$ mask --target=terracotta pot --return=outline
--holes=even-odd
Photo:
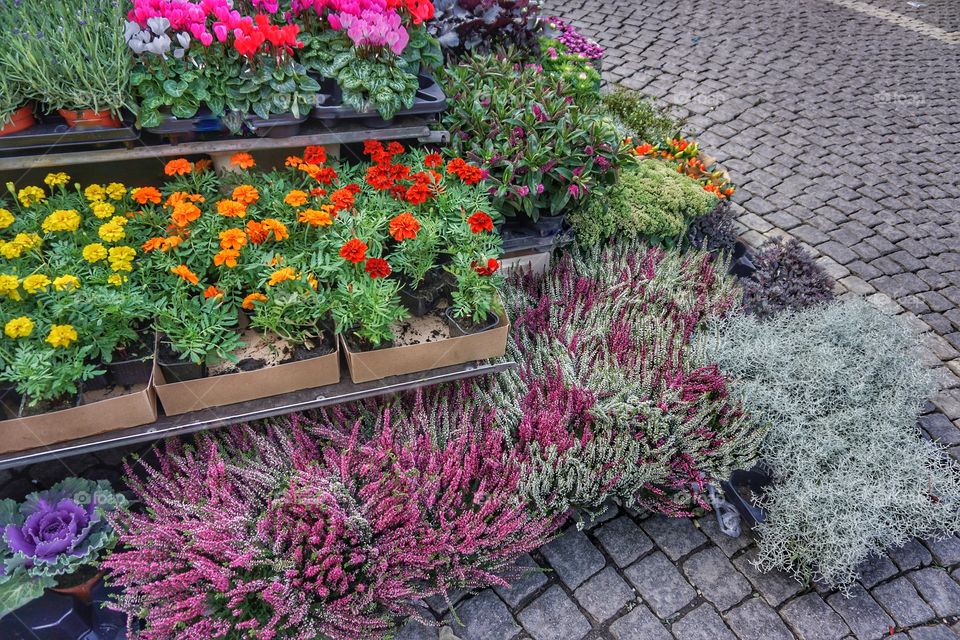
[[[11,119],[8,123],[0,127],[0,136],[8,135],[22,131],[32,126],[36,123],[33,113],[33,108],[32,104],[26,104],[18,109],[12,114]]]
[[[88,605],[92,602],[92,596],[91,592],[93,588],[104,576],[105,572],[101,571],[83,583],[75,586],[63,588],[55,587],[50,589],[54,592],[74,597],[82,603]]]
[[[90,109],[80,110],[69,110],[61,109],[57,111],[65,120],[70,127],[85,128],[103,127],[114,128],[118,128],[123,125],[120,120],[111,112],[107,111],[95,111]]]

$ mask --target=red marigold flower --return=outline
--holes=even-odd
[[[423,165],[429,168],[436,168],[442,165],[443,161],[442,156],[437,153],[431,153],[424,157]]]
[[[321,165],[325,163],[327,159],[326,150],[324,146],[316,145],[310,145],[305,148],[303,155],[303,159],[306,163]]]
[[[372,279],[389,276],[391,272],[391,270],[387,261],[381,258],[375,258],[371,257],[366,260],[365,267],[365,271],[369,274]]]
[[[481,211],[477,211],[467,219],[469,225],[472,233],[476,234],[485,231],[492,232],[494,228],[492,217]]]
[[[406,191],[405,198],[409,203],[415,206],[427,201],[430,195],[430,189],[425,183],[418,181]]]
[[[392,156],[401,154],[405,152],[405,149],[402,144],[396,141],[390,141],[386,148],[386,152]]]
[[[482,276],[492,276],[500,267],[500,263],[497,259],[489,258],[485,266],[473,261],[472,265],[475,271]]]
[[[393,218],[389,224],[389,230],[392,237],[398,242],[409,239],[415,239],[421,227],[420,222],[409,212],[404,212]]]
[[[357,238],[353,238],[348,241],[340,248],[339,253],[341,257],[349,262],[356,264],[365,260],[366,256],[367,245]]]

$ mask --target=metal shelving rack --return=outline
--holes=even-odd
[[[391,395],[420,388],[483,375],[497,374],[515,367],[516,363],[509,361],[491,363],[475,362],[386,378],[381,380],[357,384],[350,381],[348,373],[343,369],[341,382],[323,387],[309,389],[173,416],[162,415],[153,423],[14,453],[0,454],[0,470],[34,464],[86,453],[149,442],[229,425],[265,419],[294,412],[314,409],[381,396]]]

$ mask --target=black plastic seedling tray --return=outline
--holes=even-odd
[[[372,127],[389,125],[392,121],[381,118],[375,110],[359,111],[350,106],[343,104],[340,98],[339,88],[331,86],[331,80],[326,80],[329,92],[319,94],[323,103],[315,107],[310,113],[313,118],[326,121],[357,119],[364,119],[364,123]],[[447,108],[446,97],[438,83],[431,77],[425,74],[418,75],[419,87],[417,91],[415,104],[411,108],[398,111],[394,117],[416,115],[430,115],[440,113]]]
[[[124,122],[121,127],[69,127],[61,118],[53,116],[46,121],[35,125],[21,132],[0,136],[0,154],[8,154],[32,149],[69,147],[123,143],[135,141],[139,138],[138,132],[130,122]]]

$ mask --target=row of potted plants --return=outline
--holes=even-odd
[[[0,343],[0,378],[7,386],[7,408],[19,416],[72,406],[97,386],[137,388],[151,377],[168,414],[338,381],[340,351],[344,351],[355,383],[502,354],[507,324],[498,295],[500,239],[494,227],[499,220],[481,186],[482,171],[463,160],[420,151],[406,152],[401,144],[369,142],[364,146],[370,161],[358,166],[328,164],[324,147],[308,147],[302,156],[289,156],[282,168],[259,172],[251,155],[239,152],[230,160],[234,170],[218,176],[206,161],[172,160],[166,164],[167,183],[131,189],[119,183],[79,187],[64,173],[48,174],[45,186],[10,187],[11,203],[0,211],[0,284],[5,299],[0,314],[4,335]],[[275,386],[248,383],[241,394],[236,385],[209,381],[267,368]],[[217,385],[223,396],[204,392],[200,405],[193,384]],[[159,335],[158,371],[152,373],[153,331]],[[314,366],[289,367],[286,383],[280,365],[312,361]],[[121,366],[140,362],[132,377]],[[429,347],[448,340],[443,349]]]

